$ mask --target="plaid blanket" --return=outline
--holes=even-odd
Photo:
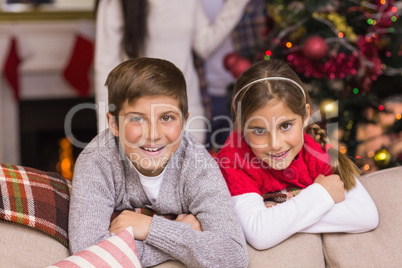
[[[263,194],[262,195],[263,198],[265,202],[268,201],[276,202],[277,203],[281,203],[286,201],[290,199],[295,196],[301,192],[303,188],[287,188],[281,191],[274,192]]]
[[[7,221],[28,226],[39,230],[55,238],[65,246],[68,247],[68,220],[69,198],[69,191],[67,182],[60,174],[41,171],[31,168],[6,164],[0,164],[0,221]]]
[[[242,17],[240,21],[232,32],[231,35],[233,45],[235,50],[244,57],[248,57],[258,53],[261,46],[265,47],[265,45],[268,41],[266,40],[267,22],[267,5],[264,0],[250,0],[246,6]]]

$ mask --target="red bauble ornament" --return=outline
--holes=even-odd
[[[231,73],[236,79],[240,77],[241,74],[251,66],[251,62],[247,59],[242,57],[236,52],[232,52],[225,56],[224,61],[224,65],[227,70],[231,72]]]
[[[306,57],[311,60],[319,60],[323,58],[327,55],[328,51],[328,47],[327,44],[323,38],[319,36],[310,36],[304,43],[303,52]]]
[[[240,77],[244,71],[246,71],[252,65],[250,61],[242,57],[238,59],[237,60],[234,64],[230,69],[230,71],[232,74],[236,79]]]
[[[224,59],[224,65],[226,69],[230,71],[230,70],[235,63],[241,56],[236,52],[232,52],[232,53],[227,54]]]

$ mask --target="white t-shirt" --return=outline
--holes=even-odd
[[[127,159],[131,164],[135,170],[140,178],[140,181],[143,189],[149,200],[153,205],[158,197],[159,191],[160,190],[163,178],[163,174],[165,173],[165,169],[157,176],[152,177],[143,175],[131,162],[127,156]]]
[[[138,173],[140,178],[140,182],[148,198],[152,204],[154,204],[158,196],[163,177],[165,170],[163,170],[160,174],[154,177],[145,176],[139,172]]]
[[[139,172],[138,170],[127,157],[127,159],[131,164],[136,171],[139,176],[141,185],[143,186],[144,191],[146,194],[151,203],[154,204],[157,199],[160,189],[160,188],[163,178],[165,172],[165,168],[159,175],[155,176],[146,176]]]

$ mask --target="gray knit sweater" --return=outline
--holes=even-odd
[[[183,133],[181,144],[167,165],[157,200],[152,206],[143,189],[138,175],[134,168],[127,159],[118,141],[107,128],[90,142],[80,155],[75,166],[70,205],[69,228],[70,249],[73,254],[109,237],[110,218],[113,211],[147,207],[155,211],[157,215],[186,213],[195,215],[201,224],[203,231],[194,231],[189,224],[173,221],[160,216],[154,216],[147,239],[143,241],[135,240],[141,263],[144,267],[152,266],[168,260],[179,260],[188,267],[247,267],[248,261],[245,239],[233,206],[230,195],[223,177],[216,162],[199,142],[187,132]]]

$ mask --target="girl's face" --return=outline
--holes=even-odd
[[[184,126],[183,121],[179,107],[179,101],[173,98],[165,96],[146,96],[138,99],[132,104],[125,102],[119,113],[119,127],[115,124],[113,115],[108,114],[109,124],[111,130],[114,135],[119,138],[121,144],[126,154],[138,171],[147,176],[156,176],[162,172],[166,164],[179,147],[181,139],[181,134]]]
[[[293,160],[300,151],[304,143],[303,134],[303,118],[293,112],[285,105],[283,101],[274,101],[270,102],[265,106],[257,110],[248,117],[244,128],[246,137],[253,152],[257,157],[266,163],[275,170],[282,170],[288,167]],[[310,114],[310,105],[306,104],[306,123]]]

